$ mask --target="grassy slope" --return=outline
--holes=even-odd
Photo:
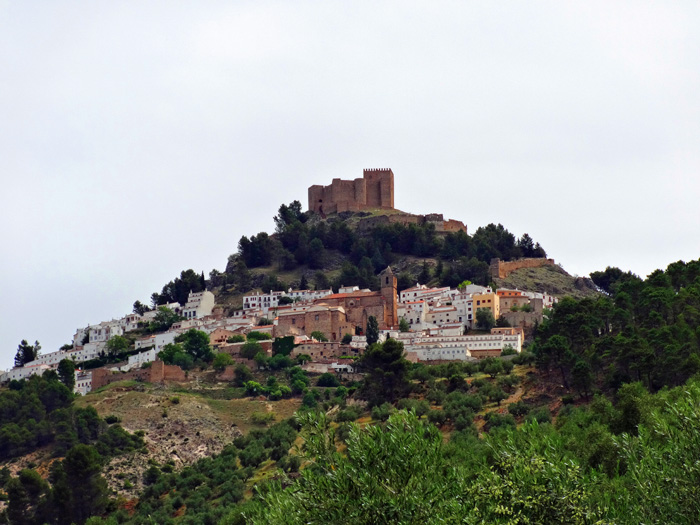
[[[506,279],[494,279],[495,285],[505,288],[516,288],[529,291],[546,292],[557,297],[572,296],[579,299],[594,296],[599,294],[590,280],[571,276],[558,266],[545,266],[538,268],[527,268],[518,270],[509,275]]]

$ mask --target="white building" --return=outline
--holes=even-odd
[[[417,301],[408,301],[404,303],[398,303],[397,308],[397,316],[406,320],[412,330],[420,330],[426,327],[426,315],[428,311],[427,303],[421,299]]]
[[[188,298],[187,302],[183,309],[182,314],[186,319],[200,318],[211,314],[215,305],[215,295],[211,292],[206,290],[199,292],[190,292]]]
[[[92,371],[87,371],[75,370],[75,380],[74,393],[85,395],[92,390]]]
[[[106,321],[102,322],[97,325],[92,325],[88,327],[89,338],[89,342],[92,343],[106,342],[111,338],[115,336],[124,334],[124,330],[118,321]]]
[[[325,290],[294,290],[290,288],[286,293],[285,296],[290,298],[296,302],[311,302],[318,299],[331,295],[333,293],[331,289]]]
[[[27,365],[23,367],[19,367],[13,368],[0,375],[0,382],[4,382],[14,380],[19,380],[27,378],[33,375],[43,375],[44,372],[51,369],[50,366],[43,364],[37,364],[35,365]]]
[[[141,339],[136,340],[134,344],[135,350],[138,350],[147,348],[151,348],[155,347],[155,336],[151,335]]]
[[[272,308],[276,308],[279,304],[279,299],[286,293],[282,291],[270,291],[269,293],[255,292],[244,296],[243,301],[243,310],[252,310],[259,309],[263,311],[267,311]]]
[[[157,357],[157,353],[155,349],[151,349],[144,352],[134,355],[128,356],[128,366],[131,368],[139,366],[143,364],[155,361]]]
[[[164,346],[168,344],[174,343],[175,338],[180,334],[176,331],[169,331],[164,333],[158,334],[155,335],[155,346],[154,351],[156,352],[156,356],[160,351],[162,351]]]
[[[426,322],[428,326],[433,325],[441,326],[445,324],[451,324],[458,321],[457,309],[453,306],[436,306],[429,309],[426,315]]]

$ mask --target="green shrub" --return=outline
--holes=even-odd
[[[254,412],[251,416],[251,420],[254,424],[259,425],[266,425],[271,422],[275,420],[275,414],[272,412]]]

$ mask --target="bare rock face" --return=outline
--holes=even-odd
[[[104,472],[110,488],[126,498],[133,497],[144,488],[143,474],[153,463],[177,470],[202,458],[220,453],[224,447],[243,434],[238,427],[224,421],[214,413],[210,406],[195,396],[186,395],[178,396],[164,389],[155,388],[149,391],[116,388],[110,391],[100,400],[92,403],[102,416],[113,414],[122,418],[121,425],[130,432],[143,431],[147,453],[137,452],[113,458]]]

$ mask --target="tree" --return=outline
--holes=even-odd
[[[242,345],[240,353],[241,357],[248,359],[253,359],[257,353],[263,353],[263,349],[262,345],[255,340],[249,340],[243,345]]]
[[[37,359],[41,346],[37,340],[34,345],[30,345],[26,340],[22,340],[18,346],[17,352],[14,361],[14,367],[21,367],[28,363]]]
[[[193,328],[175,338],[175,343],[182,343],[184,351],[190,355],[195,361],[199,360],[209,362],[213,359],[214,355],[211,349],[209,336],[204,332]]]
[[[309,243],[308,262],[310,268],[314,269],[318,269],[323,268],[325,261],[326,256],[325,252],[325,248],[322,241],[316,237]]]
[[[326,336],[320,331],[313,331],[310,335],[310,337],[320,342],[327,342],[328,340]]]
[[[400,332],[409,332],[410,330],[410,326],[408,322],[405,318],[402,317],[399,322],[399,328]]]
[[[182,317],[166,306],[159,306],[153,321],[149,325],[149,331],[152,332],[166,331],[176,322],[182,319]]]
[[[422,266],[421,271],[418,277],[419,284],[420,283],[425,284],[429,283],[431,279],[431,275],[430,268],[428,265],[427,261],[424,260]]]
[[[469,280],[465,280],[463,281],[457,285],[457,289],[462,292],[470,285],[473,283]]]
[[[138,300],[134,302],[133,307],[133,313],[140,315],[144,315],[146,312],[150,311],[150,308],[146,305],[143,304]]]
[[[362,367],[367,371],[360,393],[362,397],[368,401],[371,406],[393,401],[404,396],[411,386],[408,377],[410,363],[403,357],[404,348],[402,343],[393,339],[389,339],[382,344],[376,343],[368,347],[360,362]]]
[[[335,375],[330,373],[323,373],[319,378],[317,382],[317,386],[322,387],[336,387],[340,386],[340,383]]]
[[[574,365],[571,372],[572,380],[572,386],[587,399],[593,383],[593,377],[590,365],[582,359],[578,359]]]
[[[554,335],[542,344],[536,346],[537,363],[539,367],[547,369],[552,366],[559,369],[561,376],[563,386],[568,389],[568,383],[567,378],[568,372],[568,368],[574,356],[573,355],[568,340],[561,335]]]
[[[374,344],[378,342],[379,336],[379,328],[377,320],[375,316],[369,316],[368,318],[366,331],[367,345],[369,346]]]
[[[227,343],[238,343],[243,342],[246,340],[245,336],[244,336],[240,334],[234,334],[227,339]]]
[[[477,327],[482,330],[491,330],[495,326],[495,322],[493,314],[490,308],[478,308],[476,314]]]
[[[295,346],[295,337],[293,336],[276,337],[272,344],[272,348],[273,354],[286,356],[290,355]]]
[[[6,490],[9,500],[7,515],[11,524],[20,524],[36,522],[43,522],[40,518],[40,500],[44,496],[48,489],[48,485],[37,472],[31,469],[23,469],[16,478],[11,478],[7,484]]]
[[[317,271],[314,276],[314,282],[316,290],[326,290],[331,288],[331,285],[326,274],[320,271]]]
[[[232,358],[229,354],[225,353],[218,353],[214,358],[212,365],[215,370],[222,371],[225,367],[233,364],[234,362]]]
[[[510,323],[508,321],[505,317],[501,315],[496,321],[495,327],[510,327]]]
[[[73,391],[75,384],[75,364],[73,360],[69,359],[63,359],[59,362],[57,370],[59,378],[62,383],[71,391]]]
[[[495,378],[498,374],[503,372],[503,362],[500,360],[492,357],[488,357],[484,359],[479,363],[480,370],[487,374],[492,378]]]
[[[341,342],[343,345],[347,345],[351,344],[353,335],[346,333],[343,337],[341,341]]]
[[[94,447],[80,444],[72,448],[67,454],[62,466],[65,472],[65,481],[71,492],[70,506],[71,518],[75,523],[84,523],[90,516],[102,514],[105,510],[108,498],[108,489],[107,484],[101,473],[101,457]]]
[[[112,337],[107,341],[106,346],[107,352],[110,357],[115,357],[127,351],[130,344],[129,340],[122,336],[118,335]]]
[[[242,364],[238,364],[234,371],[234,384],[239,387],[245,386],[245,384],[253,379],[253,375],[250,369],[246,365]]]

